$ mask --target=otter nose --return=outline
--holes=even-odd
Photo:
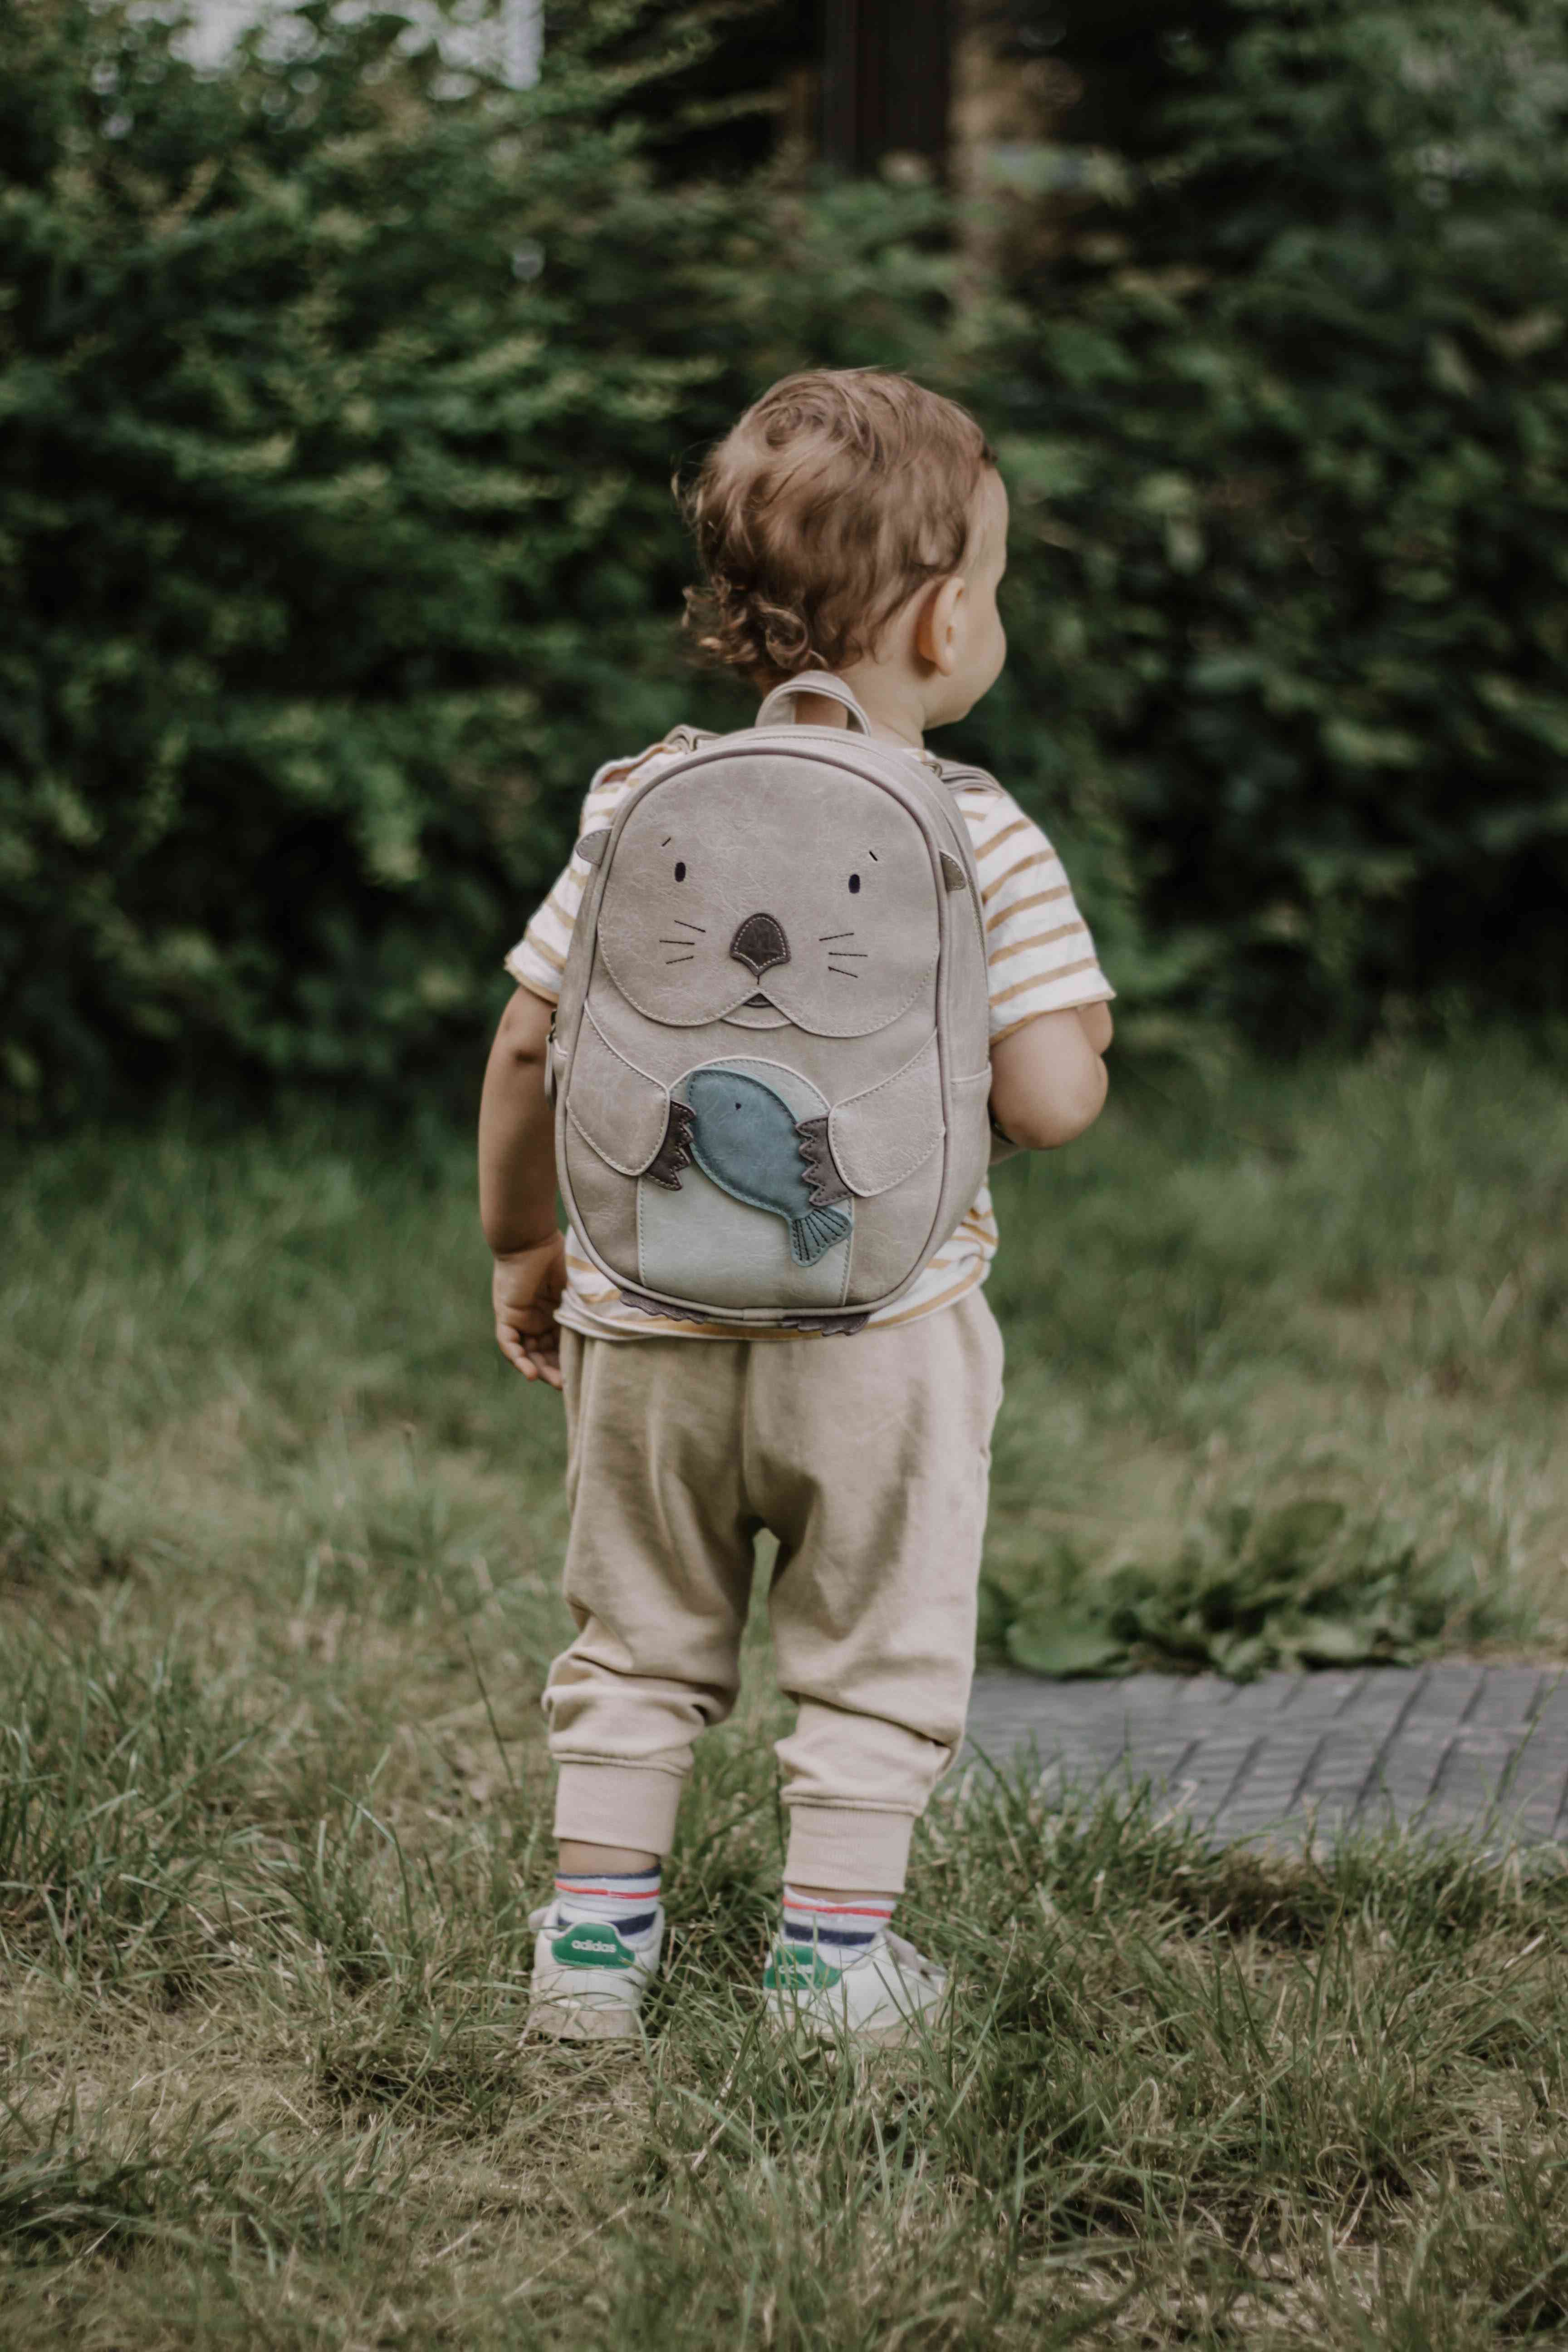
[[[757,978],[766,970],[790,961],[788,944],[782,925],[770,914],[759,912],[748,916],[740,925],[731,942],[730,956],[746,965]]]

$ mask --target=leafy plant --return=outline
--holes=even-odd
[[[171,1067],[337,1075],[374,1086],[474,1024],[502,953],[559,851],[566,799],[602,753],[605,705],[635,745],[664,722],[672,648],[652,649],[648,624],[673,604],[670,449],[710,420],[700,393],[722,341],[689,284],[690,257],[712,244],[712,211],[652,197],[594,70],[566,46],[550,92],[507,100],[472,77],[454,89],[433,41],[410,50],[404,17],[304,8],[210,76],[181,61],[177,26],[79,0],[26,0],[0,21],[0,588],[11,615],[0,657],[0,1022],[11,1089],[102,1097]],[[638,255],[658,245],[671,301],[649,310]]]
[[[1121,158],[1077,156],[1086,195],[1017,205],[1009,247],[1012,309],[984,351],[984,404],[1016,491],[1011,668],[1003,691],[976,719],[997,763],[1072,813],[1095,856],[1109,913],[1124,908],[1113,969],[1145,999],[1212,1013],[1279,1044],[1428,1013],[1436,997],[1561,1010],[1568,990],[1559,910],[1568,881],[1568,389],[1562,361],[1568,324],[1568,26],[1557,0],[1253,0],[1162,39],[1163,66]],[[1068,8],[1065,21],[1090,48],[1105,29],[1099,16]],[[1115,48],[1118,97],[1145,85]]]
[[[1407,1664],[1448,1646],[1518,1629],[1518,1614],[1489,1595],[1468,1554],[1456,1547],[1429,1559],[1407,1533],[1373,1517],[1357,1518],[1335,1496],[1309,1495],[1266,1508],[1235,1500],[1200,1518],[1168,1565],[1125,1562],[1096,1580],[1065,1550],[1041,1589],[1020,1606],[994,1585],[988,1590],[986,1634],[1021,1668],[1050,1675],[1101,1675],[1155,1666],[1214,1670],[1241,1681],[1272,1669]]]
[[[404,16],[307,0],[207,74],[183,58],[180,24],[119,0],[16,0],[0,33],[0,1090],[12,1108],[84,1112],[183,1079],[205,1090],[311,1079],[405,1105],[412,1088],[471,1093],[506,950],[565,854],[586,778],[681,718],[736,724],[749,698],[688,675],[674,625],[689,567],[668,479],[773,377],[805,362],[903,366],[970,400],[1000,446],[1015,503],[1010,670],[963,737],[1058,833],[1125,1003],[1151,1036],[1238,1023],[1273,1045],[1423,1016],[1461,999],[1539,1013],[1565,1003],[1560,904],[1568,877],[1568,393],[1560,362],[1568,313],[1568,35],[1557,0],[1247,2],[1233,38],[1173,37],[1180,72],[1156,79],[1133,153],[1076,169],[1084,195],[1020,198],[999,289],[957,268],[933,190],[790,183],[774,171],[710,186],[652,167],[633,85],[701,47],[701,12],[591,5],[552,17],[547,77],[530,93],[451,72]]]

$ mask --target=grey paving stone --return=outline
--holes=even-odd
[[[1435,1667],[1426,1671],[1408,1720],[1410,1727],[1459,1724],[1473,1706],[1483,1685],[1487,1670],[1479,1667]]]
[[[1539,1698],[1543,1677],[1539,1670],[1527,1668],[1497,1668],[1490,1670],[1468,1710],[1466,1720],[1469,1725],[1501,1727],[1522,1733],[1531,1721]]]
[[[1262,1836],[1323,1845],[1350,1828],[1377,1830],[1392,1822],[1436,1831],[1478,1830],[1489,1843],[1568,1843],[1568,1672],[1447,1662],[1433,1666],[1269,1676],[1238,1686],[1213,1675],[1182,1677],[1143,1673],[1118,1684],[1062,1683],[997,1672],[976,1678],[968,1747],[1005,1769],[1032,1748],[1050,1786],[1151,1788],[1163,1803],[1204,1823],[1215,1841]]]

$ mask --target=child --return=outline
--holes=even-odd
[[[731,1709],[756,1530],[771,1528],[781,1547],[768,1604],[782,1685],[799,1712],[778,1753],[791,1826],[780,1924],[763,1979],[770,2015],[859,2041],[897,2040],[930,2018],[944,1994],[943,1974],[889,1930],[915,1822],[962,1739],[971,1676],[991,1429],[1001,1394],[1002,1341],[982,1289],[998,1238],[986,1190],[909,1290],[849,1339],[662,1319],[630,1304],[556,1225],[552,1120],[543,1087],[547,1035],[588,866],[574,856],[507,962],[520,987],[502,1017],[487,1073],[480,1128],[481,1212],[493,1255],[497,1342],[519,1371],[565,1391],[572,1520],[564,1581],[577,1637],[552,1668],[544,1701],[558,1771],[556,1900],[541,1917],[531,2013],[540,2029],[573,2039],[632,2034],[663,1943],[660,1875],[696,1735]],[[962,719],[998,677],[1006,646],[995,601],[1005,562],[1007,499],[990,448],[966,412],[901,377],[858,370],[800,374],[773,387],[710,455],[686,503],[707,581],[688,619],[703,651],[764,689],[810,669],[852,687],[874,734],[922,761],[925,731]],[[958,794],[978,863],[989,974],[992,1122],[1005,1142],[1047,1150],[1083,1133],[1103,1106],[1110,992],[1059,861],[1037,826],[1003,791],[975,783]],[[584,803],[582,834],[603,831],[626,793],[690,747],[674,740],[601,769]],[[801,697],[800,720],[843,725],[845,709],[824,697]]]

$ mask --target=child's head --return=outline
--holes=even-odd
[[[994,597],[1005,562],[1006,500],[993,455],[977,423],[961,406],[900,376],[872,370],[808,371],[784,380],[761,397],[710,454],[682,501],[703,564],[704,587],[689,593],[689,626],[703,652],[764,688],[813,667],[857,677],[894,673],[918,688],[924,725],[959,718],[994,683],[1006,652]]]

